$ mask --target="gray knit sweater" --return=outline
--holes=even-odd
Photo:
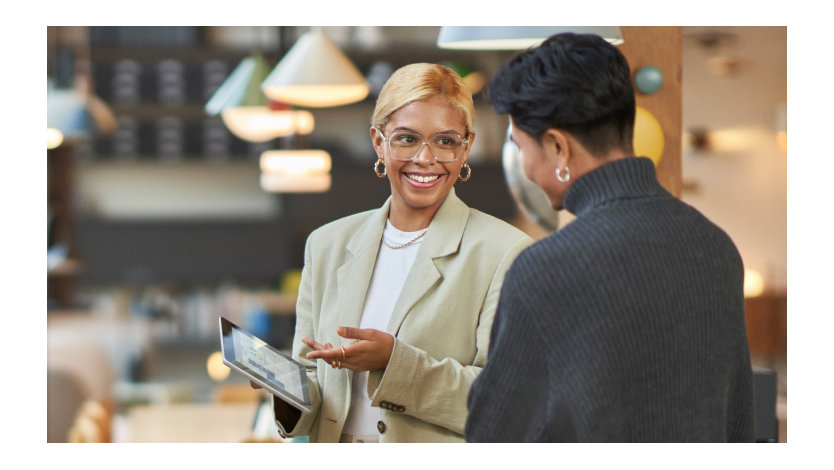
[[[689,442],[752,441],[754,433],[752,376],[744,317],[743,266],[736,247],[724,232],[691,207],[672,196],[659,185],[651,159],[629,158],[608,163],[578,179],[564,196],[564,207],[577,216],[576,220],[525,250],[507,272],[491,335],[488,362],[470,390],[465,438],[470,441]]]

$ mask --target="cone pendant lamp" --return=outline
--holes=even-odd
[[[256,52],[242,60],[205,105],[206,114],[213,116],[219,114],[227,128],[237,137],[250,142],[263,142],[293,134],[310,134],[314,127],[314,119],[310,111],[273,109],[277,105],[268,101],[261,89],[261,84],[269,73],[269,67],[260,52]]]
[[[264,93],[269,99],[296,106],[316,108],[338,106],[360,101],[368,95],[369,88],[364,77],[354,65],[337,46],[318,29],[313,29],[300,37],[265,80],[262,87]]]

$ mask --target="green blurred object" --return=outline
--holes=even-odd
[[[663,84],[663,74],[658,68],[652,65],[640,67],[635,74],[635,85],[640,91],[646,94],[651,94],[659,90]]]
[[[205,106],[206,113],[213,116],[219,114],[222,110],[230,107],[249,106],[267,106],[267,99],[261,89],[261,85],[269,73],[270,69],[261,52],[255,51],[250,56],[243,59],[217,90]]]

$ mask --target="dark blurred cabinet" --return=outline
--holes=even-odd
[[[48,214],[47,235],[48,253],[50,253],[47,275],[47,295],[49,308],[72,308],[75,279],[80,265],[77,256],[76,241],[72,202],[72,145],[67,143],[54,149],[47,150],[47,208]]]
[[[787,304],[786,293],[782,292],[766,292],[762,295],[745,299],[747,329],[751,355],[755,358],[774,359],[785,359],[787,354],[786,325]]]

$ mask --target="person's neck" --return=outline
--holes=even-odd
[[[405,232],[415,232],[427,228],[430,224],[439,207],[433,207],[422,209],[410,209],[412,208],[403,209],[392,203],[389,210],[388,219],[391,224],[398,230]]]
[[[573,159],[575,163],[571,165],[571,173],[573,178],[577,179],[585,174],[613,161],[622,159],[632,155],[624,149],[616,148],[603,155],[596,155],[592,154],[582,147],[578,147],[573,150],[577,152]]]

